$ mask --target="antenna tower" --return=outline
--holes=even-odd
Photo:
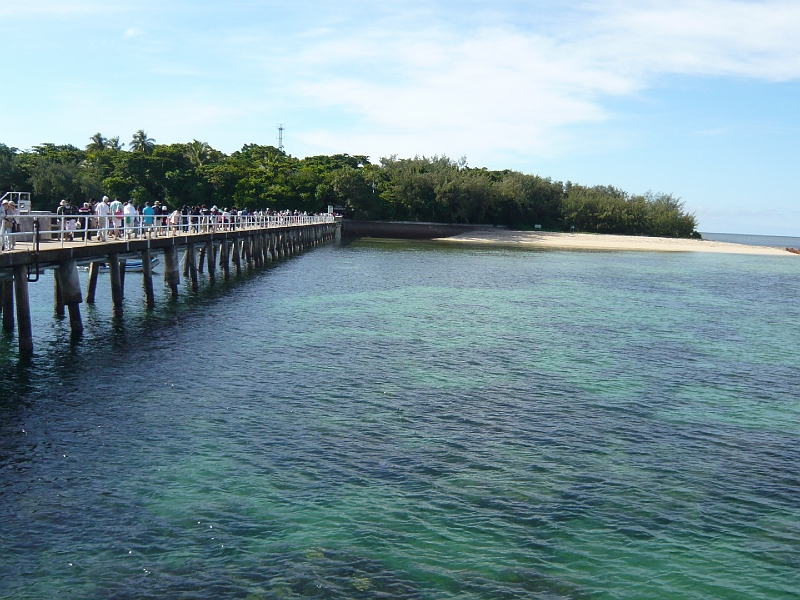
[[[278,131],[278,148],[280,151],[284,151],[283,136],[284,128],[283,124],[279,124],[277,127]]]

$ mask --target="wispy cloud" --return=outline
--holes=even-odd
[[[135,27],[131,27],[126,30],[123,34],[123,38],[129,39],[141,36],[144,32],[140,29]]]
[[[782,1],[738,2],[727,0],[702,0],[685,2],[618,1],[585,5],[569,15],[569,26],[541,28],[496,20],[493,28],[456,27],[440,21],[429,27],[409,22],[403,30],[383,23],[362,32],[335,30],[304,39],[303,51],[290,58],[306,77],[295,80],[292,91],[310,102],[343,110],[363,120],[363,126],[344,134],[355,143],[386,147],[399,138],[413,138],[416,148],[462,147],[467,152],[497,150],[543,153],[557,150],[564,126],[598,122],[612,117],[605,107],[607,97],[631,95],[646,89],[667,75],[732,76],[779,82],[800,77],[800,4]],[[309,142],[324,143],[326,136],[322,131],[306,132]]]

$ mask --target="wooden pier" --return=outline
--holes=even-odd
[[[218,266],[224,279],[229,279],[232,269],[238,274],[336,239],[341,230],[341,218],[317,217],[290,217],[278,220],[257,220],[234,229],[232,225],[196,228],[204,231],[198,233],[185,231],[180,227],[163,227],[161,235],[104,241],[90,240],[62,241],[65,234],[59,231],[54,234],[60,239],[36,242],[36,233],[29,236],[31,241],[17,244],[16,249],[0,252],[0,294],[3,330],[10,332],[16,328],[20,354],[29,354],[34,351],[28,285],[38,281],[41,273],[48,269],[54,269],[54,311],[59,316],[68,316],[73,335],[78,335],[84,330],[79,306],[83,301],[94,304],[101,264],[109,266],[113,317],[122,318],[126,260],[142,260],[142,279],[147,309],[155,306],[151,261],[155,254],[163,255],[165,282],[173,298],[178,296],[181,277],[181,258],[183,254],[183,277],[188,278],[193,292],[198,290],[198,274],[207,269],[209,283],[214,284]],[[89,278],[85,298],[82,291],[78,270],[79,265],[89,265]]]

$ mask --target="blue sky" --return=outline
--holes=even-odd
[[[0,0],[0,142],[23,149],[46,141],[84,146],[95,131],[127,141],[141,127],[160,143],[199,139],[229,153],[248,143],[275,143],[277,122],[286,125],[286,150],[296,156],[344,152],[379,157],[444,154],[467,158],[470,166],[509,168],[589,185],[612,184],[634,193],[661,191],[680,196],[698,217],[701,231],[800,235],[800,2],[705,0],[663,2],[620,0],[570,2],[460,1],[228,1]]]

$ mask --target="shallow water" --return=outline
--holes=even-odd
[[[315,249],[243,278],[168,304],[162,290],[156,313],[141,310],[140,278],[127,274],[125,323],[112,322],[107,280],[101,280],[96,308],[83,307],[86,335],[70,343],[67,324],[52,317],[52,279],[31,285],[37,353],[29,363],[18,361],[13,338],[0,340],[0,507],[0,596],[10,598],[320,597],[453,598],[792,598],[800,591],[800,351],[798,347],[800,260],[729,255],[543,251],[444,247],[431,243],[358,242]]]

